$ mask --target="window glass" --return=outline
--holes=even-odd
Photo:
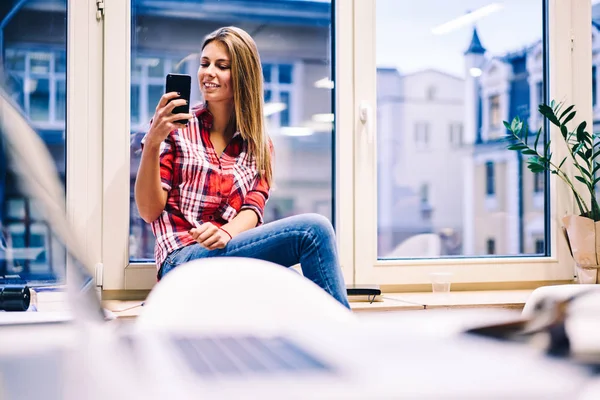
[[[56,107],[55,111],[56,113],[55,117],[56,121],[64,122],[66,115],[66,87],[65,80],[57,80],[55,85],[56,95]]]
[[[67,45],[67,21],[66,0],[54,0],[51,7],[44,7],[42,2],[2,2],[0,9],[0,19],[3,25],[0,44],[0,84],[16,102],[41,138],[52,156],[61,178],[65,184],[65,145]],[[19,188],[14,176],[8,174],[3,176],[0,191],[2,198],[0,209],[0,251],[3,255],[0,260],[0,276],[7,274],[17,275],[33,283],[55,281],[56,275],[53,268],[65,268],[64,247],[50,235],[38,204],[33,203]]]
[[[516,116],[536,124],[542,119],[533,119],[545,84],[543,40],[543,1],[509,0],[492,4],[484,0],[437,1],[378,0],[376,4],[377,132],[378,187],[377,192],[378,227],[377,254],[380,259],[453,257],[495,255],[500,256],[538,254],[534,237],[544,239],[548,205],[543,202],[543,196],[534,198],[533,175],[527,168],[527,161],[506,148],[504,122]],[[423,206],[423,181],[428,183],[427,207]]]
[[[30,102],[30,118],[34,121],[49,121],[50,117],[50,102],[49,83],[48,79],[38,79],[32,78],[28,80],[28,89],[30,92],[29,98]]]
[[[494,95],[489,97],[490,109],[490,128],[496,128],[500,125],[501,121],[500,106],[500,95]]]
[[[486,165],[486,195],[491,196],[495,195],[495,178],[494,163],[492,162],[487,162]]]
[[[131,125],[136,125],[140,123],[140,86],[137,84],[132,84],[131,87],[130,111],[131,121]]]
[[[179,12],[180,2],[158,2],[150,7],[147,1],[132,0],[131,97],[131,131],[130,261],[153,261],[154,239],[149,225],[139,218],[133,194],[133,188],[141,154],[140,142],[147,130],[159,98],[163,94],[165,75],[171,71],[192,75],[191,105],[195,105],[202,101],[197,80],[199,53],[204,36],[220,27],[231,25],[238,26],[250,33],[256,42],[261,58],[264,82],[264,97],[267,128],[274,145],[277,161],[274,172],[275,186],[266,207],[264,218],[266,222],[304,212],[316,212],[332,219],[333,189],[332,171],[333,153],[333,125],[332,88],[318,83],[332,80],[331,67],[331,2],[321,0],[274,0],[267,3],[250,0],[210,2],[199,0],[188,0],[190,5],[184,16]]]
[[[289,65],[283,64],[279,66],[279,83],[290,84],[292,83],[292,65]]]

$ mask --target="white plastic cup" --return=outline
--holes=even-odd
[[[450,272],[434,272],[429,274],[432,285],[432,292],[437,293],[446,293],[450,292],[452,273]]]

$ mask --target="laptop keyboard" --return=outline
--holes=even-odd
[[[230,376],[237,376],[278,373],[317,372],[333,372],[332,368],[286,338],[282,337],[234,336],[201,336],[197,337],[175,336],[172,340],[180,354],[197,374],[203,377],[213,377],[221,375]]]

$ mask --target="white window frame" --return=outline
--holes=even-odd
[[[156,263],[129,263],[129,207],[130,191],[129,180],[130,84],[131,40],[130,36],[131,22],[131,0],[105,0],[104,43],[104,76],[111,78],[104,81],[104,94],[103,141],[101,145],[104,156],[103,162],[102,205],[104,211],[102,218],[102,252],[103,272],[102,285],[104,291],[133,290],[146,290],[152,288],[156,281]],[[353,36],[353,6],[351,2],[335,1],[336,31],[335,47],[336,67],[336,100],[335,107],[337,136],[353,131],[354,108],[354,95],[352,87],[354,82],[353,61],[354,57]],[[354,184],[352,167],[354,157],[352,140],[338,140],[336,142],[336,180],[335,195],[338,200],[335,217],[341,267],[347,284],[354,281],[354,231],[353,221],[354,209],[353,202]],[[294,105],[290,117],[290,124],[299,122],[301,110]],[[297,97],[301,95],[292,82],[291,104],[301,105]],[[299,82],[297,74],[302,74],[302,62],[294,64],[293,81]],[[263,60],[268,64],[272,60]]]
[[[58,128],[66,130],[66,206],[67,218],[77,231],[80,242],[84,247],[84,254],[87,260],[100,263],[101,257],[101,221],[102,205],[101,201],[102,155],[100,149],[102,141],[102,128],[101,124],[102,106],[101,102],[102,94],[102,24],[96,20],[96,3],[91,1],[68,0],[66,11],[67,36],[66,40],[67,68],[66,73],[55,73],[52,60],[49,74],[43,74],[51,80],[50,86],[49,121],[41,122],[32,121],[32,127],[44,129],[54,129]],[[66,80],[67,85],[66,98],[66,118],[64,122],[55,118],[55,102],[56,87],[52,83],[52,78],[57,78],[53,81]],[[45,230],[42,224],[35,222],[30,226],[33,233],[44,234]],[[38,45],[34,48],[46,53],[53,52],[55,48],[45,49]],[[23,74],[26,78],[28,71],[28,59],[26,69]],[[28,46],[14,48],[30,50]],[[67,279],[71,269],[67,268]]]
[[[570,191],[552,175],[550,188],[551,208],[550,239],[551,255],[547,257],[501,257],[457,259],[393,260],[379,260],[377,256],[377,150],[376,120],[363,124],[358,118],[355,122],[358,127],[355,133],[355,187],[360,190],[355,193],[355,241],[362,244],[355,247],[355,283],[360,284],[374,283],[395,288],[420,287],[424,289],[430,287],[429,273],[442,270],[453,273],[453,283],[484,285],[512,282],[568,281],[573,279],[573,262],[561,230],[561,217],[575,210]],[[570,104],[578,104],[578,116],[584,116],[590,126],[592,117],[591,96],[591,9],[590,0],[575,0],[571,2],[549,0],[549,6],[550,98],[563,100]],[[354,0],[354,52],[360,55],[354,59],[354,81],[355,111],[364,103],[375,109],[376,101],[375,3],[369,0]],[[560,141],[552,141],[554,145],[553,153],[560,159],[566,150],[555,144]],[[559,133],[552,127],[550,134],[553,138]],[[375,139],[370,140],[369,127]]]
[[[417,260],[377,260],[377,154],[376,120],[369,118],[365,124],[361,119],[361,105],[371,117],[376,115],[375,3],[370,0],[336,1],[335,85],[336,89],[336,197],[336,227],[342,267],[347,283],[377,283],[383,285],[425,285],[430,283],[428,273],[442,269],[454,272],[454,283],[485,283],[571,280],[573,276],[572,262],[566,243],[560,233],[560,216],[575,210],[569,191],[551,177],[551,257]],[[129,264],[128,250],[129,226],[129,156],[130,44],[131,0],[105,0],[106,18],[104,22],[104,76],[111,78],[105,80],[103,101],[104,115],[102,121],[104,140],[100,142],[104,155],[102,173],[102,261],[104,265],[103,284],[104,290],[135,289],[150,289],[156,282],[155,263]],[[571,2],[549,0],[550,48],[550,76],[551,96],[578,105],[578,113],[591,123],[591,51],[591,9],[589,0],[575,0]],[[565,150],[557,147],[553,152],[559,157]],[[571,49],[571,36],[577,45]]]
[[[102,63],[103,51],[102,47],[103,23],[96,19],[96,5],[94,1],[68,0],[67,9],[67,96],[66,137],[67,150],[66,157],[66,199],[67,217],[78,233],[87,261],[100,265],[102,261],[102,132]],[[97,284],[102,285],[100,279]]]

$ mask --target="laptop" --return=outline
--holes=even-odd
[[[198,398],[221,399],[258,398],[262,399],[447,398],[571,398],[583,388],[590,378],[587,372],[576,366],[544,357],[532,348],[457,334],[463,327],[453,330],[433,311],[404,312],[400,315],[363,317],[353,326],[336,323],[307,326],[299,324],[274,332],[258,326],[240,331],[217,330],[201,333],[183,330],[141,331],[135,328],[135,322],[123,323],[106,322],[93,282],[93,265],[87,261],[76,231],[66,220],[64,194],[53,163],[44,145],[6,93],[0,90],[1,172],[15,174],[23,195],[36,200],[53,233],[65,246],[68,271],[68,300],[72,318],[68,323],[54,324],[44,321],[38,325],[0,325],[0,398],[89,399],[123,398],[130,399]],[[480,324],[493,313],[477,311],[470,323]],[[64,281],[60,268],[55,272]]]

